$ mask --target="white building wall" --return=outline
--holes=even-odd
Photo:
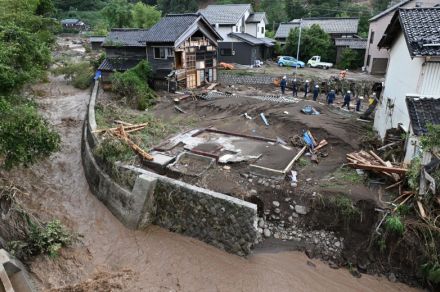
[[[257,37],[257,23],[246,23],[246,32],[251,35],[255,37]]]
[[[223,42],[234,42],[237,40],[234,38],[232,38],[228,36],[229,33],[234,32],[235,32],[235,27],[237,26],[217,26],[219,27],[214,27],[219,34],[220,34],[223,39]]]
[[[385,81],[385,87],[382,99],[378,106],[375,116],[374,126],[383,140],[387,129],[396,127],[401,123],[405,129],[409,129],[409,118],[407,109],[405,99],[408,94],[418,94],[417,89],[423,63],[425,58],[417,58],[411,59],[403,33],[401,33],[390,51],[390,59]]]
[[[369,34],[368,35],[367,47],[365,55],[364,64],[368,73],[371,73],[372,66],[374,58],[390,58],[387,49],[378,49],[378,44],[391,20],[395,12],[394,11],[374,21],[370,22]],[[418,2],[422,7],[433,7],[438,4],[440,4],[440,0],[413,0],[401,6],[400,8],[414,8]],[[370,54],[370,61],[368,66],[367,64],[367,59]],[[374,36],[372,42],[371,39],[372,31],[374,31]]]
[[[263,19],[262,21],[259,21],[261,22],[257,24],[257,33],[256,37],[259,38],[264,38],[265,36],[266,29],[265,27],[266,25]],[[262,28],[264,28],[263,31],[263,33],[261,32]]]

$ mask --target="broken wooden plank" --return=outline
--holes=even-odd
[[[390,173],[405,174],[408,170],[409,169],[399,168],[395,167],[391,168],[383,166],[371,165],[363,164],[349,163],[348,165],[353,167],[356,168],[368,170],[385,171]]]
[[[140,126],[142,127],[130,129],[125,131],[126,133],[130,133],[141,130],[145,129],[145,126]]]
[[[427,218],[427,216],[424,208],[420,200],[417,200],[417,204],[420,212],[420,214],[423,219]]]
[[[119,120],[115,120],[114,123],[119,124],[121,124],[127,126],[133,126],[133,124]]]
[[[284,170],[283,173],[287,173],[292,167],[295,162],[302,156],[307,149],[307,146],[304,146],[291,161]]]
[[[179,106],[175,105],[174,108],[178,111],[182,113],[186,114],[186,111],[185,111],[181,108]]]
[[[377,151],[381,151],[386,149],[387,148],[391,147],[400,143],[401,143],[401,140],[395,142],[393,142],[383,146],[377,149]]]
[[[391,189],[400,185],[403,181],[399,181],[385,188],[385,190],[387,190]]]
[[[407,202],[414,194],[411,194],[399,204],[394,208],[393,212],[394,212],[401,206]]]
[[[384,166],[392,168],[393,166],[390,161],[385,161],[373,151],[371,150],[368,152],[378,161]],[[384,173],[386,175],[391,176],[396,182],[400,180],[400,179],[399,175],[395,174],[396,173],[390,174],[385,172],[381,172]]]
[[[378,161],[384,166],[387,166],[386,162],[373,151],[371,150],[368,152]]]
[[[316,146],[314,150],[315,152],[324,147],[329,144],[328,143],[326,140],[322,140],[322,142],[321,140],[317,147]]]
[[[137,153],[143,158],[150,161],[154,160],[154,157],[149,154],[136,144],[130,139],[125,131],[124,127],[121,125],[117,130],[110,132],[118,138],[126,143]]]
[[[219,84],[215,83],[210,84],[207,88],[207,90],[211,90],[217,86]]]
[[[93,133],[100,133],[108,131],[114,131],[120,129],[121,126],[124,130],[127,130],[140,127],[142,126],[146,126],[149,124],[147,123],[141,123],[143,124],[138,124],[127,126],[122,126],[122,125],[118,127],[111,128],[99,129],[93,131]]]

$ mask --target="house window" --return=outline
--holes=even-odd
[[[374,31],[371,31],[370,38],[370,44],[372,44],[374,40]]]
[[[173,53],[171,48],[163,47],[155,47],[154,50],[154,59],[166,59],[173,56]]]
[[[232,56],[232,49],[220,49],[220,55],[225,56]]]
[[[367,57],[366,66],[369,66],[370,64],[371,55],[368,55]]]
[[[261,27],[261,34],[265,34],[264,33],[265,28],[263,27]]]

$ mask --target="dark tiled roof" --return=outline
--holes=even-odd
[[[297,19],[293,20],[288,23],[282,23],[278,28],[275,37],[278,38],[287,38],[291,28],[299,27],[301,21],[301,23],[303,28],[309,28],[315,24],[319,25],[326,33],[331,34],[356,34],[358,30],[359,22],[359,18],[335,18],[318,17],[314,18],[306,18],[301,20]]]
[[[336,39],[335,40],[335,44],[338,48],[338,46],[348,47],[352,49],[366,49],[367,45],[367,39],[359,38],[338,38]]]
[[[293,29],[297,27],[299,28],[299,23],[295,23],[291,22],[289,23],[281,23],[278,28],[275,35],[275,38],[287,38],[289,33],[291,29]]]
[[[411,97],[407,97],[406,102],[411,123],[413,130],[416,135],[421,135],[427,132],[427,124],[433,124],[437,125],[440,124],[440,99],[429,98]]]
[[[266,13],[264,12],[256,12],[252,14],[251,14],[246,21],[246,23],[258,23],[262,20],[265,20],[266,24],[268,22],[267,20]]]
[[[98,70],[105,71],[125,71],[134,67],[143,59],[137,59],[117,58],[106,58],[99,67]]]
[[[273,42],[268,39],[264,38],[257,38],[249,34],[245,33],[230,33],[229,36],[236,38],[245,42],[251,45],[261,45],[270,46],[268,47],[274,46]]]
[[[390,13],[395,11],[395,10],[408,3],[414,0],[404,0],[392,6],[378,14],[372,17],[369,21],[374,21]]]
[[[251,4],[228,4],[224,5],[208,5],[206,8],[198,10],[207,20],[211,25],[218,24],[230,24],[234,25],[239,21],[246,11],[250,10],[252,12]]]
[[[395,14],[378,45],[381,48],[391,48],[400,31],[404,33],[408,48],[411,56],[440,56],[440,7],[438,8],[424,8],[400,9]]]
[[[150,43],[157,42],[163,42],[165,43],[170,42],[174,43],[200,16],[199,14],[169,14],[148,30],[148,32],[145,37],[146,42]]]
[[[103,44],[104,47],[121,46],[144,47],[146,46],[145,41],[147,30],[145,29],[132,29],[118,28],[116,29],[112,29],[109,34],[106,38]]]

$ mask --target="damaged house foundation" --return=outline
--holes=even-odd
[[[213,29],[201,14],[170,14],[163,18],[158,23],[148,30],[136,29],[113,29],[103,43],[107,56],[99,68],[102,73],[102,83],[109,85],[112,72],[123,72],[133,67],[142,60],[147,60],[152,67],[152,86],[157,90],[163,90],[174,91],[178,88],[194,88],[217,81],[217,53],[218,41],[223,38]]]

